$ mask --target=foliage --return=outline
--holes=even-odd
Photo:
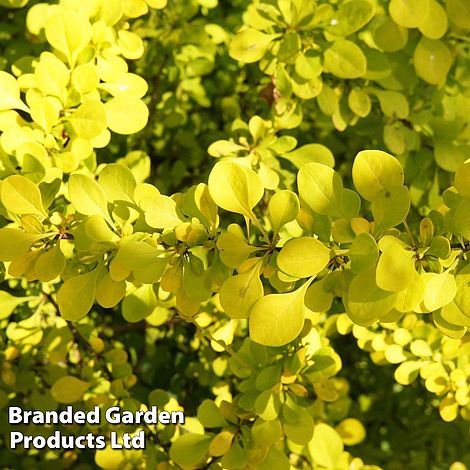
[[[82,410],[117,405],[133,411],[151,406],[187,412],[185,425],[144,426],[149,442],[143,451],[80,450],[4,450],[0,462],[3,468],[83,468],[337,469],[466,468],[470,463],[468,448],[470,349],[470,160],[469,8],[466,0],[352,0],[348,1],[264,0],[221,2],[209,0],[65,0],[47,3],[1,0],[0,12],[9,22],[2,32],[0,84],[0,214],[1,310],[0,417],[5,424],[8,405],[47,410],[71,404]],[[59,426],[66,434],[109,433],[116,426]],[[48,436],[56,429],[25,424],[14,429]],[[1,447],[7,449],[10,426],[2,426]],[[140,431],[137,425],[120,425],[119,433]]]

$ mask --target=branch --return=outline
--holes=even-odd
[[[460,243],[455,243],[451,244],[451,249],[461,249],[463,253],[470,251],[470,242],[466,242],[462,244]]]

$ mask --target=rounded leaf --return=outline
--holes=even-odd
[[[37,258],[34,268],[34,270],[39,280],[43,282],[47,282],[51,281],[61,274],[65,268],[66,262],[65,257],[60,248],[60,244],[58,242],[55,246],[43,253]]]
[[[427,311],[434,311],[450,303],[454,298],[457,292],[457,288],[454,275],[447,271],[440,274],[434,273],[427,273],[423,274],[423,278],[426,284],[423,303]]]
[[[54,399],[58,402],[64,404],[69,404],[74,403],[82,399],[83,396],[90,385],[86,382],[81,380],[73,376],[67,375],[60,378],[55,382],[51,388],[51,394]]]
[[[391,17],[395,23],[403,27],[410,28],[417,28],[421,22],[423,17],[426,17],[428,8],[428,0],[391,0],[389,4],[389,12]]]
[[[79,174],[72,174],[69,179],[68,184],[68,189],[71,202],[77,211],[85,215],[101,215],[106,221],[111,221],[108,211],[106,196],[102,187],[93,179],[87,175]]]
[[[361,49],[354,42],[347,40],[341,39],[334,42],[332,46],[325,51],[324,56],[324,66],[326,71],[340,78],[347,79],[353,79],[361,77],[365,75],[367,67],[367,61],[365,56]]]
[[[91,309],[93,305],[95,297],[96,274],[95,270],[88,273],[72,277],[66,280],[57,293],[57,301],[61,315],[65,320],[72,321],[77,321],[86,315]]]
[[[366,150],[358,153],[354,161],[352,173],[354,184],[360,195],[366,200],[370,201],[384,189],[390,189],[394,187],[403,185],[404,179],[404,174],[403,169],[399,161],[391,155],[385,152],[378,150]]]
[[[289,293],[281,294],[271,294],[264,297],[257,301],[251,311],[249,321],[250,338],[257,343],[267,346],[282,346],[294,340],[300,333],[304,325],[305,313],[304,296],[310,282],[306,282],[297,290]]]
[[[197,417],[203,426],[207,428],[211,428],[222,427],[227,424],[219,408],[214,401],[206,398],[199,406],[197,410]]]
[[[465,0],[447,0],[446,3],[447,12],[450,20],[454,23],[460,28],[465,29],[470,29],[470,4]]]
[[[362,232],[353,241],[347,255],[351,262],[351,268],[354,273],[358,273],[373,268],[378,260],[379,254],[377,244],[373,236],[366,232]]]
[[[259,61],[265,54],[270,44],[277,35],[270,34],[266,34],[255,29],[249,28],[237,34],[230,44],[229,51],[230,56],[236,60],[246,63],[251,63]]]
[[[123,94],[109,100],[105,105],[107,124],[110,130],[119,134],[127,135],[137,133],[145,127],[148,121],[149,113],[148,108],[142,100],[129,94]]]
[[[283,190],[275,193],[270,200],[268,208],[273,230],[277,233],[281,227],[287,223],[290,222],[296,218],[300,209],[300,203],[297,195],[291,191],[287,190]]]
[[[90,41],[92,36],[92,30],[90,22],[83,12],[78,12],[71,9],[61,8],[47,19],[45,26],[45,33],[47,41],[56,49],[65,55],[71,65],[74,64],[80,53]]]
[[[126,285],[125,281],[114,281],[107,272],[106,274],[99,279],[96,285],[96,300],[98,304],[105,308],[111,308],[115,306],[122,300],[125,295],[126,291]]]
[[[213,435],[204,435],[189,433],[179,436],[173,443],[169,452],[170,458],[178,465],[184,468],[190,467],[193,468],[202,462],[207,452]]]
[[[284,245],[277,258],[277,265],[282,271],[290,276],[297,278],[303,278],[316,275],[326,267],[330,259],[330,250],[322,243],[318,240],[312,237],[302,237],[290,240]]]
[[[12,261],[16,258],[25,254],[35,242],[41,239],[41,235],[36,235],[24,232],[23,230],[12,228],[0,228],[0,261]]]
[[[325,165],[318,163],[307,163],[300,168],[297,179],[298,183],[299,194],[302,200],[305,201],[312,210],[320,214],[327,215],[337,218],[341,218],[342,212],[342,207],[343,185],[340,176],[331,168]]]
[[[99,101],[88,101],[83,104],[71,115],[69,119],[75,131],[79,137],[89,140],[96,138],[106,129],[106,114],[104,105]]]
[[[263,285],[260,278],[260,263],[253,269],[244,273],[229,277],[223,284],[219,294],[220,302],[226,314],[231,318],[248,318],[250,310],[257,301],[263,297],[264,292]]]
[[[351,446],[356,445],[360,443],[365,439],[366,435],[366,430],[363,424],[359,420],[352,418],[346,418],[337,425],[335,429],[341,437],[345,445]]]
[[[417,75],[429,84],[440,86],[446,81],[448,73],[452,64],[452,56],[451,52],[445,43],[440,40],[434,40],[423,37],[419,42],[414,52],[413,58],[413,62]]]
[[[211,197],[218,206],[228,211],[242,214],[248,217],[252,217],[252,209],[260,200],[264,193],[264,187],[260,178],[254,171],[250,169],[229,161],[224,161],[216,163],[209,176],[208,184]]]
[[[313,437],[308,446],[309,451],[315,463],[324,467],[331,469],[336,468],[338,464],[344,448],[342,438],[335,429],[324,423],[319,423],[315,425]]]
[[[20,100],[20,88],[16,79],[14,76],[4,71],[0,71],[0,111],[8,110],[13,109],[20,109],[24,111],[28,111],[28,107]]]
[[[408,288],[409,285],[414,281],[416,272],[414,268],[414,253],[403,248],[398,241],[389,243],[383,248],[381,248],[382,253],[377,264],[376,277],[377,286],[384,290],[392,292],[398,292]]]
[[[47,215],[43,206],[42,197],[41,193],[37,185],[27,178],[20,175],[12,175],[3,180],[0,189],[0,198],[2,203],[6,209],[15,214],[36,214],[42,216]]]
[[[427,14],[422,16],[421,23],[417,26],[423,35],[431,39],[439,39],[445,35],[448,25],[447,15],[445,10],[437,0],[428,0]]]
[[[370,326],[377,320],[391,311],[394,306],[397,297],[397,293],[388,292],[381,289],[376,285],[375,276],[375,268],[367,271],[363,271],[353,278],[350,284],[346,300],[347,313],[353,322],[361,326]]]

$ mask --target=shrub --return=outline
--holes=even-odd
[[[356,0],[333,2],[298,0],[168,0],[63,0],[46,3],[23,0],[1,0],[0,143],[0,343],[0,413],[3,424],[8,422],[8,407],[20,406],[26,410],[93,410],[95,406],[135,411],[153,407],[186,413],[185,424],[65,424],[50,426],[5,424],[0,435],[2,468],[39,468],[278,469],[463,469],[470,464],[468,449],[470,328],[470,108],[469,51],[470,11],[467,0]],[[11,448],[11,431],[33,436],[134,434],[145,431],[145,450],[120,450],[94,447],[59,449]]]

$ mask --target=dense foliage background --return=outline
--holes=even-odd
[[[371,469],[463,470],[469,466],[470,377],[470,161],[470,3],[466,0],[220,0],[63,0],[44,3],[33,0],[0,0],[0,467],[7,469],[75,468],[132,469]],[[131,425],[10,426],[7,422],[8,405],[41,410],[62,409],[69,404],[84,410],[115,405],[133,411],[157,404],[160,409],[185,411],[185,425],[144,426],[148,441],[144,451],[10,449],[9,436],[12,429],[34,435],[136,432],[143,428]]]

